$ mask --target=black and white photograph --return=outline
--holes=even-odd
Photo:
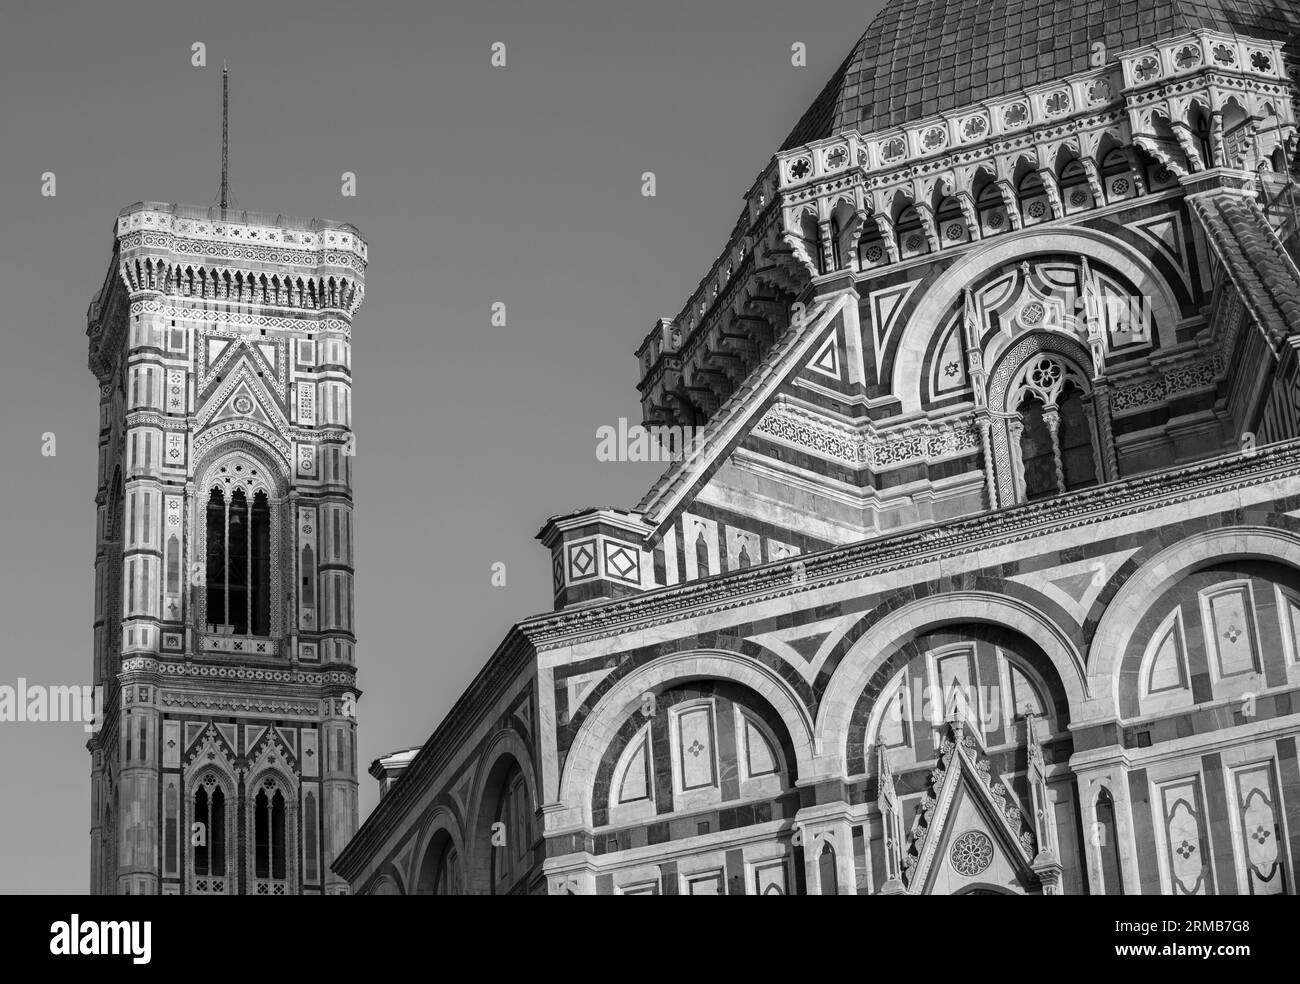
[[[181,968],[205,905],[172,896],[852,895],[884,939],[921,946],[946,916],[989,936],[1058,934],[1062,919],[1080,920],[1081,959],[1146,972],[1197,961],[1221,977],[1288,952],[1285,924],[1253,896],[1296,896],[1300,803],[1300,0],[626,0],[4,1],[0,44],[0,450],[3,454],[0,689],[0,895],[27,896],[27,928],[0,930],[7,947],[51,967]],[[440,920],[443,943],[472,909],[348,900],[317,902],[368,947]],[[283,901],[250,945],[323,925],[308,909]],[[1044,903],[897,903],[888,896],[1077,896]]]

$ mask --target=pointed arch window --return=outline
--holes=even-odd
[[[1064,209],[1067,214],[1090,208],[1094,205],[1093,197],[1086,170],[1078,160],[1070,160],[1061,170],[1059,181],[1061,198]]]
[[[818,858],[819,879],[821,884],[821,895],[838,895],[838,879],[835,850],[829,842],[824,842]]]
[[[1129,160],[1122,149],[1111,149],[1101,160],[1101,181],[1108,203],[1133,197],[1137,194],[1137,182]]]
[[[1032,394],[1027,396],[1019,409],[1021,426],[1020,443],[1023,478],[1026,499],[1033,500],[1057,494],[1058,490],[1053,444],[1046,417],[1046,409],[1038,396]]]
[[[702,527],[698,532],[694,547],[697,567],[697,578],[709,577],[710,571],[708,547]]]
[[[1082,377],[1062,360],[1041,351],[1029,359],[1018,375],[1018,385],[1012,387],[1008,407],[1012,414],[1009,425],[1016,465],[1017,487],[1020,501],[1040,499],[1097,484],[1101,473],[1097,455],[1091,399]]]
[[[1074,382],[1067,380],[1058,401],[1060,424],[1058,439],[1063,469],[1065,490],[1070,491],[1098,483],[1091,433],[1083,393]]]
[[[1118,848],[1118,835],[1114,802],[1109,791],[1103,787],[1095,801],[1096,825],[1092,840],[1097,846],[1099,854],[1099,862],[1098,873],[1100,877],[1102,894],[1111,895],[1124,895],[1122,869]]]
[[[940,203],[936,212],[936,222],[941,249],[954,246],[970,241],[970,234],[960,201],[954,196],[949,196]]]
[[[1011,227],[1000,189],[994,180],[987,179],[976,195],[976,208],[982,236],[987,236],[1006,231]]]
[[[1017,196],[1024,225],[1030,225],[1049,220],[1053,217],[1050,204],[1042,178],[1037,171],[1029,170],[1021,179],[1017,188]]]
[[[310,883],[318,881],[317,864],[317,801],[315,793],[309,791],[304,798],[304,817],[303,824],[304,846],[305,880]]]
[[[245,489],[235,489],[228,498],[221,486],[211,489],[205,513],[207,553],[206,574],[206,598],[207,620],[210,625],[227,627],[233,634],[264,636],[270,632],[270,507],[266,492],[260,489],[252,493],[251,502]]]
[[[896,222],[897,243],[899,254],[903,259],[928,253],[930,248],[920,214],[915,206],[909,205],[900,213]]]
[[[1194,105],[1192,115],[1191,133],[1195,143],[1195,147],[1204,168],[1209,169],[1217,166],[1213,151],[1209,121],[1203,108],[1198,105]]]
[[[258,791],[253,804],[253,877],[260,882],[256,887],[257,894],[284,894],[284,886],[280,884],[272,886],[267,881],[282,882],[287,878],[287,837],[286,802],[283,793],[273,779],[267,779]]]
[[[433,895],[462,895],[462,887],[458,854],[454,846],[449,840],[440,859]]]
[[[224,792],[213,776],[208,774],[192,795],[190,826],[191,864],[195,888],[200,893],[224,893],[227,873],[226,805]]]
[[[532,811],[525,776],[516,762],[511,768],[501,786],[494,827],[504,838],[498,843],[494,841],[491,856],[493,894],[507,894],[524,875],[530,867],[532,843]]]

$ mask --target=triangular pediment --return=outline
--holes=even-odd
[[[1032,869],[1036,848],[1034,837],[1015,798],[1002,779],[993,775],[981,745],[959,720],[950,720],[940,748],[939,762],[931,773],[931,788],[914,820],[909,851],[903,861],[904,879],[908,894],[948,893],[977,884],[997,886],[1006,889],[1037,885]]]
[[[230,419],[248,419],[267,426],[274,426],[265,408],[251,385],[246,381],[241,381],[217,408],[209,418],[209,422],[217,422]]]
[[[758,427],[766,412],[784,391],[793,391],[792,381],[813,360],[823,355],[828,342],[833,345],[848,310],[848,298],[842,295],[833,299],[819,302],[808,314],[805,321],[791,326],[774,345],[743,385],[738,388],[701,431],[694,435],[687,454],[673,462],[638,505],[637,510],[662,530],[685,508],[698,498],[716,472],[727,464],[733,453]]]
[[[198,768],[208,763],[219,764],[229,776],[234,774],[238,757],[235,748],[235,736],[234,725],[210,723],[197,732],[191,743],[189,730],[187,728],[187,753],[184,759],[186,769]]]
[[[297,760],[284,742],[281,734],[276,727],[268,727],[261,736],[257,744],[250,748],[246,756],[249,762],[249,775],[256,775],[266,769],[274,769],[290,774],[296,774]]]
[[[979,474],[980,432],[973,420],[954,416],[900,424],[876,410],[884,399],[870,394],[868,380],[873,338],[899,318],[915,284],[868,299],[848,291],[822,299],[808,314],[806,323],[791,326],[699,434],[692,435],[684,460],[675,461],[635,509],[652,531],[649,546],[662,554],[663,583],[669,584],[791,559],[804,554],[862,541],[898,525],[932,521],[933,509],[895,490],[893,476],[915,476],[908,481],[945,482],[945,502],[971,513],[983,507],[984,483]],[[723,544],[717,552],[710,546],[707,566],[700,562],[698,517],[703,517],[706,542]],[[954,342],[959,371],[961,362],[959,339]]]
[[[240,358],[231,363],[229,372],[203,403],[198,418],[199,430],[211,425],[232,421],[239,421],[254,427],[260,425],[287,440],[289,433],[288,422],[281,406],[264,385],[264,374],[260,376],[249,358]]]
[[[256,341],[241,336],[210,331],[204,335],[198,374],[198,390],[201,400],[233,374],[240,363],[247,365],[262,380],[265,387],[281,403],[285,402],[287,390],[287,368],[285,342],[260,337]]]

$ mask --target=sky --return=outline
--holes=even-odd
[[[365,300],[353,324],[353,409],[360,762],[423,742],[516,620],[551,607],[548,553],[533,539],[547,517],[589,505],[634,506],[662,466],[596,460],[597,428],[640,419],[635,349],[658,317],[674,317],[725,244],[748,188],[878,9],[879,2],[738,0],[463,2],[7,2],[0,49],[0,449],[4,461],[0,525],[0,599],[7,633],[0,654],[0,685],[90,682],[98,387],[87,367],[86,310],[109,268],[117,211],[139,200],[215,205],[219,184],[221,63],[231,68],[231,188],[238,208],[353,222],[370,244]],[[80,724],[0,722],[0,892],[85,893],[89,886],[90,762]],[[361,818],[376,805],[377,783],[361,776]],[[356,174],[356,197],[342,196],[342,172]],[[655,173],[656,196],[641,196],[643,172]],[[791,65],[794,43],[807,45],[807,66]],[[506,66],[492,67],[492,45],[505,44]],[[194,43],[206,45],[206,67],[192,66]],[[492,586],[495,563],[505,564],[506,586]],[[41,195],[44,173],[55,174],[54,196]],[[506,305],[506,325],[492,325],[495,303]]]

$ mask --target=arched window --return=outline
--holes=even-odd
[[[1067,214],[1090,208],[1094,205],[1092,192],[1085,169],[1078,160],[1071,160],[1062,168],[1059,179],[1061,200]]]
[[[946,248],[970,241],[970,236],[960,202],[955,196],[949,196],[940,203],[936,213],[936,222],[941,248]]]
[[[1093,410],[1080,376],[1056,358],[1040,353],[1029,360],[1018,374],[1019,386],[1013,388],[1008,408],[1017,414],[1010,424],[1010,434],[1018,454],[1018,484],[1021,500],[1034,500],[1097,484],[1099,472],[1090,417]]]
[[[1217,166],[1212,148],[1210,127],[1207,115],[1203,108],[1194,104],[1191,115],[1191,134],[1195,142],[1195,146],[1204,168],[1211,169]]]
[[[494,894],[504,894],[510,891],[529,869],[532,843],[532,813],[525,778],[517,762],[510,770],[503,781],[495,817],[492,840],[492,885]]]
[[[258,791],[253,803],[253,816],[254,878],[258,880],[282,881],[287,878],[287,856],[286,805],[284,796],[273,779],[267,779]],[[284,885],[257,884],[256,894],[284,894]]]
[[[448,840],[439,863],[433,894],[438,895],[462,895],[462,886],[458,854],[453,844]]]
[[[1020,436],[1021,457],[1025,488],[1025,497],[1030,501],[1058,493],[1054,450],[1051,436],[1045,417],[1045,409],[1040,398],[1031,394],[1026,397],[1019,410],[1022,429]]]
[[[838,882],[835,851],[831,844],[827,842],[822,845],[818,860],[821,895],[838,895]]]
[[[1099,871],[1102,883],[1102,894],[1111,895],[1124,895],[1123,888],[1122,869],[1120,864],[1114,804],[1109,791],[1103,788],[1097,798],[1095,806],[1096,824],[1092,840],[1097,847],[1099,854]]]
[[[1073,381],[1066,379],[1058,404],[1060,416],[1059,439],[1066,492],[1098,483],[1092,440],[1083,393]]]
[[[976,207],[982,235],[987,236],[1006,231],[1010,227],[1001,193],[995,181],[988,178],[976,196]]]
[[[219,485],[211,490],[206,510],[206,529],[207,549],[206,582],[207,620],[210,625],[227,627],[233,634],[265,636],[269,634],[270,618],[270,507],[265,491],[259,490],[253,494],[251,506],[244,489],[235,489],[228,500]]]
[[[189,827],[192,871],[195,878],[195,890],[202,893],[224,893],[227,871],[225,795],[213,776],[209,774],[194,792]]]
[[[1128,159],[1122,149],[1112,149],[1102,158],[1101,169],[1102,183],[1108,202],[1114,202],[1136,196],[1136,187],[1135,178]]]
[[[860,267],[865,270],[889,263],[889,256],[875,220],[869,218],[867,227],[860,238],[858,245]]]
[[[1026,226],[1050,220],[1053,216],[1042,178],[1037,171],[1029,170],[1020,181],[1017,190],[1017,194],[1023,222]]]
[[[304,868],[305,880],[310,883],[316,882],[318,878],[317,824],[317,800],[315,792],[308,792],[304,798],[303,834],[304,838]]]
[[[464,876],[458,850],[449,832],[443,830],[436,833],[425,848],[417,878],[414,895],[464,895]]]
[[[900,257],[908,258],[929,253],[929,243],[922,224],[920,214],[915,207],[909,205],[900,214],[896,222],[897,240]]]

